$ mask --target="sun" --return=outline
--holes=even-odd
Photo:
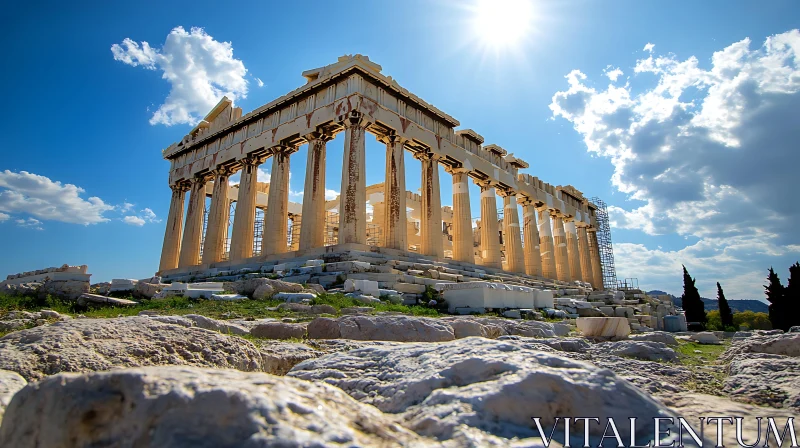
[[[520,45],[525,38],[531,33],[534,14],[533,0],[476,0],[471,9],[473,14],[472,25],[477,38],[483,44],[496,50],[509,49]]]

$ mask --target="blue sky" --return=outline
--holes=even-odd
[[[0,114],[0,248],[0,275],[67,263],[88,264],[94,281],[148,277],[157,269],[169,199],[166,164],[159,152],[191,129],[176,114],[151,125],[154,114],[166,101],[196,117],[208,112],[191,108],[204,102],[188,90],[170,93],[175,84],[161,77],[169,70],[179,81],[204,79],[202,75],[181,73],[181,52],[226,60],[208,73],[236,92],[236,104],[249,111],[305,83],[300,72],[335,62],[343,54],[364,53],[406,88],[532,165],[528,172],[556,185],[572,184],[589,196],[601,196],[612,208],[613,232],[619,277],[637,277],[642,287],[680,293],[680,264],[686,264],[705,296],[714,297],[714,282],[721,281],[729,298],[761,298],[766,269],[773,264],[784,279],[789,265],[800,257],[800,233],[793,224],[800,215],[791,169],[798,167],[796,112],[800,106],[800,4],[793,1],[619,2],[512,0],[531,11],[508,46],[491,46],[497,34],[474,24],[488,9],[469,1],[436,0],[392,2],[237,2],[235,9],[220,2],[140,2],[135,5],[109,2],[53,3],[46,7],[20,2],[9,5],[0,20],[0,39],[6,58],[0,88],[7,105]],[[116,59],[110,48],[127,40],[147,43],[159,60]],[[370,139],[368,146],[368,183],[383,181],[383,147]],[[341,137],[328,144],[328,188],[338,191]],[[292,159],[291,191],[302,192],[305,148]],[[408,188],[418,188],[418,161],[409,160]],[[182,45],[164,46],[176,26],[183,29]],[[203,42],[222,48],[229,42],[233,55],[211,54]],[[449,175],[442,175],[442,203],[450,204]]]

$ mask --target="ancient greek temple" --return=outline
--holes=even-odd
[[[470,129],[460,129],[457,120],[403,88],[364,55],[340,57],[337,63],[302,73],[307,84],[247,114],[225,97],[188,135],[162,152],[170,164],[169,183],[172,193],[159,270],[160,275],[186,274],[216,269],[229,269],[282,259],[313,258],[336,251],[375,251],[400,257],[412,254],[435,260],[563,282],[580,281],[602,290],[603,280],[596,231],[596,206],[572,186],[554,186],[522,171],[530,165],[496,144],[484,145],[484,137]],[[344,132],[344,152],[339,198],[326,201],[325,190],[326,174],[326,146],[338,132]],[[385,182],[367,186],[365,140],[369,132],[385,145]],[[308,145],[302,205],[289,201],[289,173],[292,156],[304,143]],[[405,150],[421,162],[421,189],[419,194],[406,190]],[[452,207],[442,207],[439,165],[452,176]],[[470,180],[480,188],[480,211],[471,211]],[[269,179],[258,179],[258,166],[269,163]],[[230,176],[240,172],[239,185],[230,185]]]

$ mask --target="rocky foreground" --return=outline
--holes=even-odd
[[[716,364],[701,366],[684,364],[676,350],[680,343],[673,335],[659,332],[640,334],[623,341],[594,341],[575,335],[567,325],[544,322],[472,317],[427,318],[393,315],[357,315],[317,318],[301,324],[276,321],[223,321],[197,315],[78,319],[30,313],[6,316],[7,320],[29,319],[42,325],[13,332],[0,339],[0,447],[131,446],[255,447],[268,446],[537,446],[543,444],[531,418],[539,416],[548,433],[557,416],[614,418],[628,445],[628,417],[682,416],[687,418],[726,415],[746,417],[744,439],[752,443],[756,437],[755,417],[790,417],[800,409],[800,333],[758,334],[735,338]],[[653,437],[651,425],[633,428],[639,443]],[[597,441],[603,434],[604,425],[589,424],[589,434]],[[563,427],[559,425],[555,439],[564,444]],[[705,427],[709,441],[715,438],[715,427]],[[573,429],[582,444],[583,427],[578,425]],[[724,440],[736,444],[731,427]]]

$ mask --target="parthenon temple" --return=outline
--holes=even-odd
[[[403,88],[365,55],[341,56],[336,63],[302,73],[307,84],[247,114],[225,98],[180,141],[163,150],[163,157],[170,161],[169,183],[172,193],[159,270],[160,276],[178,276],[218,269],[232,269],[283,260],[312,259],[328,253],[348,251],[377,252],[399,257],[413,256],[457,266],[477,266],[486,271],[511,273],[522,278],[581,284],[602,290],[603,280],[597,236],[597,207],[572,186],[554,186],[522,171],[530,165],[496,144],[484,144],[484,138],[473,129],[460,129],[457,120]],[[339,197],[331,200],[326,197],[326,146],[338,132],[344,132],[344,147]],[[385,145],[385,182],[366,185],[367,132]],[[308,145],[302,203],[289,202],[289,174],[292,157],[304,143]],[[421,163],[420,192],[406,190],[405,150]],[[452,206],[442,206],[439,166],[452,176]],[[472,210],[469,181],[480,188],[480,210]],[[269,179],[259,179],[259,165],[269,164]],[[229,181],[237,171],[241,175],[237,186]]]

